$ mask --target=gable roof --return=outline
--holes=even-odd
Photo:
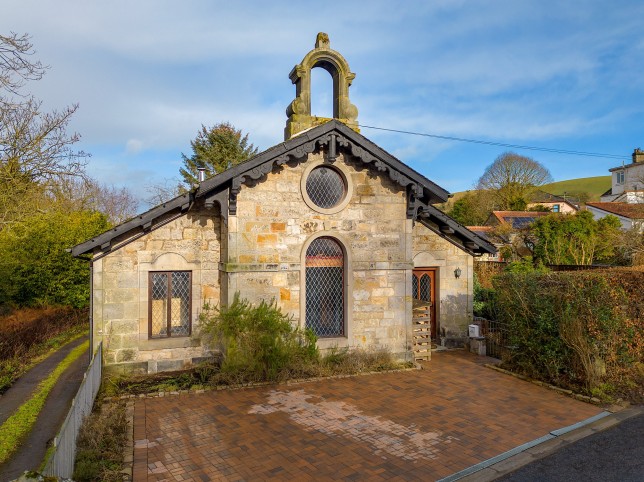
[[[571,201],[572,197],[565,197],[557,195],[552,194],[541,190],[537,190],[532,193],[531,198],[529,205],[536,204],[551,204],[556,203],[565,204],[569,205],[572,209],[578,210],[578,207]]]
[[[450,197],[448,192],[411,168],[363,136],[335,119],[308,130],[200,183],[197,188],[151,209],[116,227],[71,249],[73,255],[78,256],[99,250],[105,253],[118,248],[185,213],[198,201],[203,201],[208,208],[218,203],[221,215],[226,222],[229,214],[236,215],[236,198],[243,185],[250,186],[263,180],[273,170],[288,163],[305,161],[310,153],[324,149],[327,162],[334,162],[340,150],[352,159],[387,176],[408,192],[408,215],[451,242],[473,255],[496,252],[494,246],[470,231],[430,204],[444,202]]]
[[[556,195],[540,190],[535,190],[532,194],[530,200],[531,203],[540,203],[545,202],[549,203],[558,202],[567,202],[563,197]]]
[[[617,215],[632,219],[644,219],[644,204],[637,204],[617,202],[588,202],[586,205],[593,208],[604,211],[608,213]]]

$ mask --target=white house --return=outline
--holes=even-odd
[[[620,220],[623,229],[628,230],[635,228],[641,232],[644,230],[644,203],[609,202],[599,202],[595,203],[587,203],[585,208],[593,214],[595,219],[600,219],[608,215],[616,216]]]
[[[632,163],[610,169],[609,170],[612,174],[612,188],[601,196],[601,203],[613,202],[634,203],[644,203],[644,151],[638,148],[632,153]]]

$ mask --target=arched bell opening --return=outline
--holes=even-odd
[[[311,69],[311,115],[316,117],[333,118],[337,116],[337,107],[334,94],[335,83],[332,74],[325,68],[319,66]]]

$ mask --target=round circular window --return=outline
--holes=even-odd
[[[335,169],[325,165],[320,165],[311,170],[306,180],[306,193],[313,204],[322,209],[329,209],[338,206],[345,199],[347,188],[343,176]]]

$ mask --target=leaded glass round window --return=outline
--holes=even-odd
[[[342,202],[346,194],[346,188],[344,178],[338,171],[331,167],[322,165],[312,169],[306,180],[306,192],[311,201],[317,206],[324,209],[333,208]]]

